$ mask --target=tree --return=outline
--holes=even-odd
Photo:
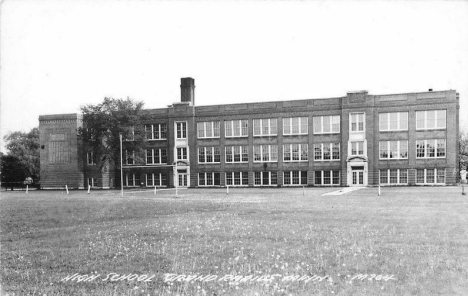
[[[6,169],[13,169],[13,163],[15,167],[13,171],[15,176],[20,179],[10,181],[13,182],[23,182],[25,177],[31,177],[36,182],[38,182],[40,178],[40,154],[39,150],[40,146],[39,141],[39,128],[33,128],[30,132],[26,133],[17,131],[16,132],[12,132],[4,136],[4,138],[8,152],[3,158],[2,165],[4,160],[7,164]],[[8,172],[2,169],[2,176]],[[19,170],[23,171],[20,174]]]
[[[20,184],[24,181],[26,177],[27,168],[24,167],[19,158],[13,155],[6,155],[2,154],[0,157],[1,182],[6,188],[10,187],[13,191],[14,186]]]
[[[467,131],[463,130],[460,130],[459,135],[459,170],[468,169],[468,135]]]
[[[120,164],[120,133],[123,136],[125,149],[130,151],[134,151],[135,159],[135,163],[139,163],[144,159],[142,156],[142,148],[144,140],[144,127],[142,123],[146,116],[141,113],[144,103],[140,101],[135,101],[129,98],[125,99],[115,99],[106,97],[102,103],[95,105],[88,105],[80,107],[83,115],[83,127],[78,129],[78,134],[86,148],[92,151],[98,163],[102,168],[111,163]]]

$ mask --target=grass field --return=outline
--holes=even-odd
[[[230,189],[229,196],[224,189],[192,189],[181,191],[177,200],[171,191],[139,193],[128,193],[121,199],[119,191],[95,191],[88,195],[82,191],[70,191],[69,196],[60,191],[1,192],[1,295],[307,295],[468,295],[468,196],[462,196],[460,187],[382,188],[382,196],[377,197],[377,188],[366,188],[339,196],[320,196],[336,188],[306,188],[303,196],[303,189]]]

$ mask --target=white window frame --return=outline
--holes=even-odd
[[[239,120],[230,120],[224,121],[225,129],[225,138],[235,138],[248,137],[249,127],[249,120],[247,119],[243,119]],[[235,136],[235,131],[234,122],[236,122],[239,124],[239,128],[238,133],[239,131],[239,136]],[[245,122],[247,125],[245,129],[242,127]]]
[[[125,164],[128,165],[135,165],[135,151],[133,150],[131,150],[131,154],[129,158],[129,150],[125,150]],[[131,164],[130,162],[129,160],[131,160]]]
[[[432,159],[436,158],[441,159],[446,158],[447,154],[447,146],[446,139],[426,139],[422,140],[416,140],[415,151],[416,149],[416,159]],[[434,141],[435,149],[434,156],[428,156],[427,141]],[[420,141],[424,141],[424,157],[422,157],[418,156],[418,142]],[[438,152],[438,145],[439,141],[443,141],[444,143],[444,156],[437,156]]]
[[[167,123],[161,123],[159,124],[147,124],[144,126],[145,130],[145,136],[146,140],[150,141],[154,141],[167,140],[167,131],[168,131],[167,127]],[[149,139],[147,136],[149,126],[151,130],[151,136]],[[154,135],[154,134],[156,130],[160,138],[155,138]],[[165,137],[162,137],[163,125],[164,127],[165,125],[165,131],[164,129]]]
[[[422,183],[418,182],[417,173],[418,170],[423,170],[421,169],[416,169],[415,184],[418,185],[445,185],[446,183],[446,177],[447,177],[446,173],[446,169],[430,168],[428,169],[433,170],[434,170],[434,182],[432,183],[427,183],[427,168],[424,168],[424,183]],[[443,183],[439,183],[437,182],[439,170],[440,171],[444,170],[444,181]]]
[[[350,155],[353,156],[361,156],[365,155],[365,141],[353,141],[351,142],[350,143],[351,147],[350,151]],[[356,148],[357,154],[353,154],[353,146],[355,143],[357,147]],[[362,154],[359,154],[359,143],[362,143]]]
[[[254,145],[253,147],[254,151],[253,160],[255,163],[274,162],[278,162],[278,145]],[[263,160],[263,148],[264,146],[268,146],[268,152],[269,160]],[[260,156],[261,160],[255,160],[255,153],[256,147],[260,147]],[[276,159],[274,160],[272,160],[272,148],[273,146],[276,147]]]
[[[236,146],[238,145],[234,146],[225,146],[225,163],[248,163],[249,161],[249,146]],[[240,161],[235,161],[234,152],[235,148],[237,148],[238,147],[240,150]],[[243,160],[243,156],[244,154],[243,152],[245,148],[247,151],[247,160]],[[228,161],[228,154],[229,150],[230,150],[232,157],[232,161]]]
[[[146,187],[167,187],[168,181],[167,174],[163,173],[147,173],[145,179],[146,177]],[[159,184],[155,184],[156,178],[154,177],[159,176]],[[148,176],[151,176],[151,184],[148,184]],[[167,184],[163,184],[163,175],[164,176],[166,181],[165,183]]]
[[[308,133],[308,117],[291,117],[287,118],[283,118],[283,135],[307,135]],[[293,121],[294,121],[297,120],[298,126],[298,132],[293,132]],[[289,125],[289,132],[286,132],[286,127],[288,123]],[[303,127],[305,127],[305,130],[303,130]]]
[[[308,183],[308,171],[304,170],[305,171],[298,170],[295,170],[291,171],[284,171],[283,174],[283,186],[306,186]],[[294,173],[298,173],[298,178],[299,182],[300,183],[296,184],[293,183]],[[302,182],[302,174],[305,172],[307,176],[306,182],[304,185]],[[286,184],[285,182],[286,178],[286,175],[289,175],[289,179],[291,182],[290,184]]]
[[[198,163],[201,164],[219,164],[221,161],[221,157],[220,148],[219,146],[215,147],[212,146],[208,147],[198,147]],[[212,161],[210,162],[207,161],[207,150],[210,150],[211,152],[212,157]],[[200,162],[200,149],[203,149],[204,155],[204,161],[202,162]],[[216,147],[219,157],[219,161],[215,161],[215,153]]]
[[[94,157],[94,153],[92,152],[87,152],[87,165],[96,165],[96,163]]]
[[[92,177],[91,178],[87,178],[88,186],[90,185],[92,187],[97,187],[97,182],[96,178]]]
[[[200,139],[216,138],[220,138],[220,121],[206,121],[204,122],[197,122],[197,138]],[[202,132],[203,130],[203,135],[200,135],[200,127],[203,127]],[[211,131],[211,136],[207,136],[207,131]]]
[[[349,114],[350,130],[351,133],[360,133],[365,132],[366,128],[366,123],[365,125],[366,119],[366,114],[363,112],[354,112]],[[360,124],[359,118],[361,114],[362,116],[362,129],[359,129],[359,122]],[[353,123],[355,123],[357,128],[356,130],[353,130]],[[356,123],[355,121],[356,119]]]
[[[188,147],[176,147],[176,160],[188,160]],[[179,158],[179,150],[180,148],[182,158]],[[185,154],[184,152],[185,150]],[[184,157],[185,155],[185,159]]]
[[[333,170],[314,170],[314,176],[313,178],[314,182],[314,186],[337,186],[341,185],[341,170],[337,169]],[[329,172],[330,174],[330,184],[324,184],[325,177],[324,174],[325,172]],[[338,173],[338,183],[334,183],[333,180],[334,180],[333,173],[335,171],[339,172]],[[316,172],[320,172],[321,176],[320,177],[321,183],[319,184],[316,183]]]
[[[146,149],[145,152],[146,164],[148,165],[152,165],[167,164],[168,155],[167,154],[167,149],[165,148],[153,148],[151,149]],[[155,151],[158,150],[159,152],[159,162],[155,162],[156,157],[155,156]],[[148,151],[151,151],[151,158],[152,162],[150,164],[148,161]],[[166,162],[162,162],[163,158],[162,150],[163,151],[164,149],[166,157]]]
[[[313,149],[313,160],[316,161],[340,161],[341,157],[341,150],[340,143],[315,143]],[[324,159],[324,148],[325,146],[329,146],[330,150],[330,159]],[[321,157],[320,159],[316,159],[315,156],[315,150],[316,146],[320,146]],[[338,154],[339,158],[335,159],[333,159],[333,148],[336,144],[338,147]]]
[[[416,111],[416,130],[429,130],[446,129],[447,121],[446,112],[445,108],[440,110],[434,110]],[[428,120],[427,113],[433,111],[435,112],[434,123],[434,127],[428,127]],[[444,125],[442,126],[438,126],[438,121],[439,115],[440,117],[443,112],[445,118]],[[424,121],[424,125],[423,127],[419,126],[418,125],[421,120],[420,119],[421,116],[423,116],[422,120]]]
[[[400,185],[408,185],[408,169],[379,169],[379,184],[382,185],[387,185],[391,186]],[[397,181],[396,183],[392,183],[390,182],[391,178],[391,174],[390,174],[392,170],[396,170],[397,172]],[[386,171],[387,174],[386,179],[386,183],[382,183],[381,181],[382,175],[381,177],[382,171]],[[402,171],[406,171],[406,182],[401,182],[402,175],[401,173]]]
[[[197,186],[200,187],[210,187],[221,186],[221,173],[219,172],[201,172],[197,174]],[[215,184],[215,174],[219,174],[219,184]],[[208,176],[211,176],[211,178],[213,182],[213,184],[209,185],[208,182]],[[200,184],[201,179],[200,177],[201,173],[204,177],[204,184]]]
[[[409,151],[408,140],[399,140],[395,141],[379,141],[379,159],[382,160],[395,160],[408,159]],[[390,150],[391,142],[397,142],[397,153],[398,157],[390,158]],[[406,157],[401,157],[401,143],[404,143],[402,142],[406,142],[406,146],[407,148],[406,153]],[[386,147],[387,157],[381,157],[381,152],[380,154],[381,148],[381,143],[385,143],[386,145]]]
[[[237,172],[226,172],[225,175],[225,182],[226,186],[235,187],[244,187],[248,186],[248,172],[246,171],[240,172],[235,171]],[[241,184],[235,184],[235,174],[238,173],[239,173],[240,183]],[[228,179],[230,179],[232,183],[233,184],[228,184]],[[246,185],[245,183],[244,185],[243,180],[245,181],[246,179],[247,183]],[[228,178],[229,175],[232,178]]]
[[[303,144],[305,143],[301,144],[287,144],[283,145],[283,162],[307,162],[309,153],[308,152],[308,144]],[[298,145],[298,149],[299,159],[297,160],[293,160],[293,153],[292,149],[293,145]],[[286,160],[286,147],[289,147],[290,155],[290,160]],[[303,147],[307,148],[305,150],[307,153],[304,159],[303,157],[302,150]]]
[[[254,172],[254,187],[269,186],[277,186],[278,184],[278,172],[274,171],[262,171],[258,172]],[[264,174],[268,174],[268,184],[263,184],[264,176]],[[256,183],[257,175],[258,174],[260,174],[260,184],[258,184]],[[276,174],[276,182],[272,184],[272,180],[275,178],[272,178],[272,174]]]
[[[140,185],[141,184],[136,184],[137,179],[136,176],[138,174],[132,173],[126,173],[128,174],[124,174],[124,179],[125,183],[124,187],[139,187]],[[133,184],[134,185],[127,185],[129,184],[129,180],[131,180]],[[139,179],[138,177],[138,181],[140,181]],[[128,177],[130,176],[131,178]]]
[[[277,123],[277,118],[256,118],[258,119],[253,119],[253,133],[254,137],[269,136],[277,136],[277,132],[278,128]],[[263,127],[264,129],[263,122],[264,120],[268,120],[268,133],[263,133]],[[272,131],[272,122],[275,122],[276,130],[276,131],[274,134]],[[260,134],[256,133],[256,127],[259,126],[259,128]]]
[[[339,115],[327,115],[325,116],[313,116],[313,134],[339,134],[341,130],[341,116]],[[328,132],[324,132],[324,126],[323,122],[325,117],[329,117],[330,118],[329,125],[330,131]],[[334,123],[338,123],[338,131],[333,131],[333,127]],[[317,124],[318,122],[319,126],[317,128]]]
[[[175,122],[176,126],[176,127],[175,131],[176,139],[187,139],[187,122],[185,121],[177,121],[179,122]],[[179,135],[179,124],[180,126],[180,138]]]
[[[383,132],[388,131],[404,131],[408,130],[409,121],[408,120],[408,112],[389,112],[385,113],[379,113],[379,131]],[[397,114],[397,128],[392,130],[390,122],[391,114]],[[386,128],[383,128],[382,123],[385,119],[386,123]],[[406,128],[402,127],[402,119],[404,123],[405,120],[406,122]],[[386,116],[386,118],[383,117]]]

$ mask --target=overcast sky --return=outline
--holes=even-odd
[[[192,77],[196,80],[196,105],[335,97],[345,95],[348,90],[368,90],[370,94],[384,94],[454,89],[459,92],[462,125],[468,126],[468,1],[253,1],[196,2],[138,1],[6,1],[1,2],[1,52],[0,96],[1,100],[1,137],[10,131],[27,131],[38,125],[38,116],[48,114],[77,113],[82,105],[99,103],[107,96],[143,100],[146,108],[161,108],[180,100],[180,77]]]

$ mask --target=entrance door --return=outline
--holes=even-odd
[[[360,186],[364,185],[364,170],[353,170],[352,173],[352,185],[356,186]]]
[[[178,173],[178,186],[181,187],[187,187],[188,185],[188,174],[186,173]]]

